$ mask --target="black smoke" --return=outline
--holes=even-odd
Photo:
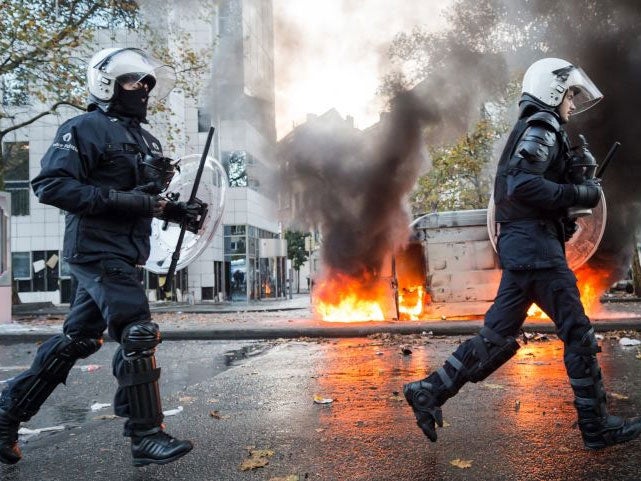
[[[532,20],[546,26],[539,40],[547,46],[539,55],[560,57],[578,65],[588,74],[604,95],[604,99],[590,110],[577,116],[568,126],[568,133],[575,134],[584,133],[597,160],[602,159],[616,140],[623,144],[603,175],[603,185],[608,207],[608,216],[604,238],[590,264],[596,266],[616,267],[613,280],[621,277],[627,269],[641,221],[641,124],[638,119],[641,114],[641,14],[641,2],[634,0],[567,0],[563,2],[539,0],[521,2],[524,16],[530,15]]]
[[[279,154],[281,161],[281,189],[287,197],[295,200],[293,223],[301,228],[319,228],[323,236],[322,263],[333,272],[341,272],[354,277],[366,274],[378,274],[385,256],[408,241],[410,220],[404,205],[405,200],[426,160],[422,152],[424,143],[423,127],[438,120],[438,112],[423,103],[409,91],[395,97],[391,111],[374,127],[364,132],[355,129],[334,111],[309,121],[285,137],[280,143]]]
[[[567,124],[572,139],[580,132],[586,136],[597,159],[602,159],[615,140],[623,145],[602,178],[608,206],[608,220],[602,244],[590,263],[618,268],[612,278],[620,276],[628,266],[635,236],[641,223],[641,131],[638,120],[641,110],[641,9],[641,2],[630,0],[567,0],[563,2],[548,0],[459,0],[454,4],[451,30],[430,38],[432,65],[425,79],[409,91],[402,91],[385,120],[369,131],[359,132],[341,122],[330,122],[321,117],[298,128],[281,141],[279,156],[281,162],[281,193],[297,198],[295,225],[306,228],[318,226],[323,234],[323,260],[326,265],[352,274],[377,270],[385,256],[407,240],[409,218],[403,202],[426,164],[422,154],[427,144],[436,145],[465,132],[478,115],[484,102],[493,101],[501,87],[522,74],[531,63],[543,57],[560,57],[582,67],[605,95],[604,100]]]

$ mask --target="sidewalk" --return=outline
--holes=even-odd
[[[157,302],[150,305],[154,321],[159,323],[165,340],[219,340],[297,338],[301,337],[324,338],[364,337],[383,333],[405,335],[430,332],[434,335],[452,336],[476,334],[481,327],[483,315],[490,303],[467,304],[468,316],[449,317],[437,314],[446,310],[451,313],[458,311],[451,306],[432,306],[433,317],[418,321],[375,321],[344,323],[323,322],[312,317],[309,294],[297,294],[291,299],[281,299],[244,302],[204,303],[197,304]],[[13,308],[13,321],[8,324],[0,324],[0,342],[40,342],[59,332],[65,316],[69,310],[68,306],[24,304]],[[637,299],[631,299],[626,302],[608,302],[600,305],[601,309],[591,318],[596,331],[624,330],[641,330],[641,302]],[[554,326],[550,320],[529,319],[524,326],[528,332],[554,333]]]

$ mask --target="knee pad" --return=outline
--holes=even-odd
[[[127,360],[153,356],[156,347],[161,341],[159,326],[151,321],[143,321],[130,324],[124,328],[121,338],[121,344],[123,351],[123,357]]]
[[[99,350],[102,346],[104,342],[103,338],[89,338],[65,336],[66,338],[56,349],[55,354],[61,358],[77,360],[78,359],[85,359]]]
[[[589,326],[577,326],[570,331],[567,343],[566,341],[565,351],[581,355],[595,355],[602,351],[598,344],[593,327]]]
[[[51,351],[45,356],[37,373],[32,377],[21,387],[14,403],[13,410],[22,421],[30,419],[60,383],[65,383],[70,370],[78,359],[85,358],[99,350],[103,343],[103,338],[85,338],[60,335],[59,341]]]
[[[487,327],[483,327],[480,331],[479,334],[470,340],[470,355],[465,358],[463,362],[467,372],[468,378],[471,382],[478,382],[483,380],[514,356],[520,347],[516,339],[510,336],[504,337],[499,335]]]
[[[123,372],[118,377],[119,386],[126,390],[128,401],[128,412],[129,420],[134,429],[145,429],[158,426],[162,423],[163,416],[158,383],[161,369],[157,367],[154,354],[156,346],[161,342],[160,334],[158,325],[150,321],[144,321],[128,325],[123,331],[121,339],[122,352],[124,361]]]

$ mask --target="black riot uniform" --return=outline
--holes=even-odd
[[[514,355],[519,347],[516,338],[532,303],[536,303],[554,322],[559,337],[565,344],[564,362],[575,396],[575,403],[585,447],[597,449],[636,438],[641,432],[641,419],[635,418],[626,420],[607,413],[605,392],[596,355],[599,350],[593,330],[581,304],[576,278],[567,265],[563,242],[571,235],[572,221],[567,219],[568,208],[574,206],[595,207],[600,199],[600,187],[594,181],[576,185],[568,182],[567,173],[573,156],[586,154],[571,151],[558,111],[525,92],[520,103],[520,116],[509,137],[498,165],[494,193],[498,237],[498,253],[503,273],[495,300],[485,316],[484,326],[477,335],[461,344],[439,369],[424,379],[406,384],[404,393],[415,414],[419,426],[431,441],[437,440],[435,425],[442,426],[442,404],[457,393],[465,383],[482,381]]]
[[[110,102],[101,102],[92,95],[88,112],[66,121],[59,129],[53,143],[41,161],[41,171],[32,181],[33,190],[42,203],[55,206],[67,212],[63,255],[77,284],[74,301],[63,326],[63,333],[53,337],[41,345],[30,368],[10,381],[0,396],[0,461],[11,464],[22,458],[16,439],[19,423],[30,419],[59,384],[64,383],[75,362],[96,352],[103,343],[103,332],[108,329],[109,336],[120,343],[113,360],[113,373],[119,382],[114,403],[115,414],[126,418],[125,435],[131,437],[134,466],[152,463],[163,464],[177,459],[192,449],[192,442],[177,440],[164,432],[162,407],[158,386],[160,371],[155,362],[155,350],[160,341],[158,325],[152,322],[148,303],[137,266],[144,265],[150,252],[151,217],[155,215],[175,222],[189,217],[185,208],[174,203],[162,205],[157,196],[170,181],[171,163],[162,154],[160,142],[140,125],[145,119],[148,91],[154,87],[153,79],[149,77],[149,84],[136,84],[140,90],[127,93],[117,84]],[[114,49],[116,54],[145,55],[136,51]]]

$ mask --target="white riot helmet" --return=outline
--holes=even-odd
[[[573,115],[586,110],[594,105],[603,98],[603,95],[583,70],[562,59],[554,58],[544,58],[533,63],[526,72],[523,79],[522,94],[527,94],[547,106],[555,108],[560,105],[567,90],[571,88],[575,91],[574,102],[576,108]]]
[[[146,81],[149,86],[149,102],[162,99],[168,95],[175,85],[176,77],[174,69],[170,66],[163,64],[158,60],[138,48],[107,48],[96,53],[89,62],[87,70],[87,83],[92,100],[102,104],[107,104],[113,100],[116,92],[115,84],[119,81]]]

